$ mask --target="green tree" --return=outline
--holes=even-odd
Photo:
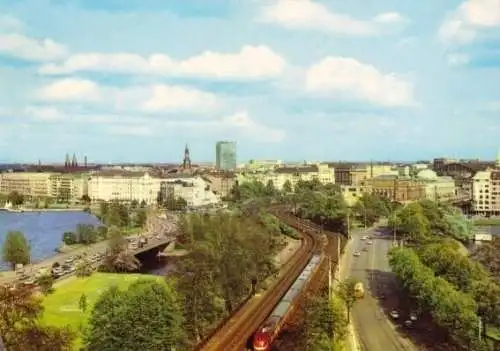
[[[19,231],[8,231],[5,241],[3,245],[3,261],[11,264],[12,269],[15,269],[16,264],[20,264],[27,265],[30,261],[30,252],[31,248],[23,233]]]
[[[347,278],[338,285],[338,295],[344,302],[346,306],[347,312],[347,322],[350,323],[350,315],[353,307],[357,299],[355,293],[355,286],[359,281],[355,279],[351,278]]]
[[[33,294],[33,290],[26,287],[18,287],[13,289],[6,286],[0,286],[0,334],[3,340],[5,348],[10,351],[70,351],[72,346],[75,335],[69,328],[59,328],[45,325],[39,322],[43,312],[42,299]]]
[[[116,287],[112,287],[102,294],[96,303],[89,320],[89,327],[85,337],[85,342],[88,351],[122,350],[126,351],[147,350],[172,350],[182,347],[184,336],[182,328],[183,319],[179,299],[174,290],[169,285],[152,280],[139,280],[131,285],[126,291],[119,291]]]
[[[7,200],[14,206],[19,206],[23,204],[24,202],[24,196],[17,191],[13,191],[8,195]]]
[[[270,178],[266,184],[265,191],[264,191],[267,196],[274,196],[276,193],[276,189],[272,180]]]
[[[138,209],[136,213],[135,223],[136,227],[140,227],[141,228],[145,226],[148,217],[147,212],[145,209]]]
[[[88,306],[87,299],[86,295],[83,293],[80,298],[79,301],[79,308],[84,314],[86,311]]]
[[[82,278],[91,276],[94,271],[94,270],[91,263],[87,260],[83,260],[77,264],[75,272],[76,276]]]
[[[111,227],[108,232],[109,238],[108,246],[104,260],[103,265],[106,271],[113,272],[125,272],[136,271],[140,266],[140,262],[132,253],[127,250],[128,246],[128,242],[123,236],[120,230],[116,227]]]
[[[96,229],[93,225],[87,224],[78,224],[76,228],[76,236],[79,244],[80,243],[86,245],[90,245],[96,243],[98,239],[98,234]]]
[[[290,181],[290,180],[287,179],[284,183],[283,186],[283,192],[288,193],[294,192],[293,191],[292,185]]]
[[[78,243],[78,238],[76,234],[76,233],[70,231],[68,232],[64,232],[63,235],[62,241],[67,245],[73,245]]]
[[[36,282],[37,284],[40,288],[42,292],[46,295],[52,292],[53,292],[53,288],[54,280],[53,276],[50,274],[44,274],[37,278]]]

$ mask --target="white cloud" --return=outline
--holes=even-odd
[[[246,135],[246,136],[258,141],[263,142],[275,143],[280,142],[284,139],[286,135],[284,131],[282,130],[271,128],[257,122],[250,118],[249,114],[245,111],[241,111],[229,116],[224,117],[222,120],[222,124],[235,129]]]
[[[259,20],[265,22],[278,24],[286,28],[293,29],[308,29],[321,31],[329,33],[343,34],[359,36],[368,36],[378,34],[382,29],[379,24],[393,23],[404,19],[398,14],[393,12],[389,13],[380,14],[372,20],[359,20],[345,14],[341,14],[330,11],[327,7],[309,0],[290,1],[288,0],[278,0],[270,4],[264,5],[260,14]]]
[[[406,19],[400,14],[396,12],[388,12],[386,13],[382,13],[378,15],[373,18],[374,21],[380,23],[398,23],[406,21]]]
[[[208,51],[181,61],[177,61],[164,54],[154,54],[147,57],[129,53],[81,53],[72,55],[61,64],[49,64],[41,67],[40,73],[47,74],[65,74],[81,71],[109,72],[127,74],[144,74],[174,76],[187,76],[223,79],[258,79],[274,77],[280,74],[285,67],[286,63],[282,57],[265,46],[244,46],[238,53],[220,53]]]
[[[443,23],[439,29],[438,35],[445,43],[466,43],[474,39],[478,30],[500,26],[500,0],[467,0],[462,3]]]
[[[56,81],[55,82],[45,86],[40,89],[38,96],[41,100],[57,101],[80,102],[97,101],[104,97],[101,93],[101,88],[94,82],[88,80],[68,78]]]
[[[10,33],[12,34],[0,34],[0,55],[5,55],[30,61],[49,61],[62,58],[67,54],[67,50],[65,46],[50,39],[36,39],[28,37],[22,34]]]
[[[470,60],[469,55],[462,53],[451,53],[453,54],[448,54],[446,57],[447,61],[450,66],[459,66],[466,65]]]
[[[306,75],[306,89],[311,92],[319,94],[329,98],[342,97],[347,97],[356,98],[367,101],[371,103],[389,107],[410,105],[414,104],[413,92],[413,88],[412,84],[398,77],[394,74],[385,74],[380,72],[373,66],[362,63],[352,58],[336,57],[328,57],[309,68]]]
[[[7,14],[0,14],[0,32],[5,31],[20,31],[24,29],[24,26],[23,22],[16,18]]]
[[[56,102],[90,102],[104,106],[110,107],[114,110],[120,111],[133,110],[147,112],[182,111],[203,111],[212,110],[218,106],[219,102],[215,94],[180,86],[169,86],[160,84],[148,86],[139,86],[123,88],[101,86],[90,80],[69,78],[56,81],[41,88],[38,92],[37,97],[42,100]]]
[[[54,121],[60,121],[64,119],[65,115],[55,107],[37,106],[29,106],[25,108],[24,113],[33,119],[36,120],[49,122]]]

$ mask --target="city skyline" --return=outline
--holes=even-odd
[[[21,2],[0,0],[0,162],[59,162],[68,149],[89,157],[89,162],[181,162],[185,143],[189,145],[193,162],[214,162],[214,142],[225,139],[238,141],[238,159],[329,160],[414,160],[438,157],[494,159],[497,148],[496,133],[499,129],[500,95],[498,88],[500,65],[497,49],[500,44],[500,8],[497,1],[480,0],[425,2],[383,0],[368,6],[362,2],[336,3],[324,1],[218,1],[203,3],[172,0],[167,2],[155,0],[129,1],[125,4],[115,1],[71,1],[28,0]]]

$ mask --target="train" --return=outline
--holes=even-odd
[[[306,266],[277,304],[271,313],[256,331],[253,336],[252,344],[254,351],[266,351],[270,350],[272,344],[278,335],[286,320],[297,303],[300,297],[307,287],[311,279],[321,264],[322,256],[318,254],[314,254],[311,258]]]

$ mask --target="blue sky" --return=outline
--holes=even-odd
[[[444,156],[494,159],[500,140],[500,0],[445,0],[435,1],[379,0],[375,2],[329,0],[200,0],[0,0],[0,161],[50,162],[63,161],[66,152],[88,156],[89,161],[180,161],[185,143],[189,143],[194,161],[214,161],[215,141],[226,139],[237,140],[239,159],[332,160],[413,160]]]

